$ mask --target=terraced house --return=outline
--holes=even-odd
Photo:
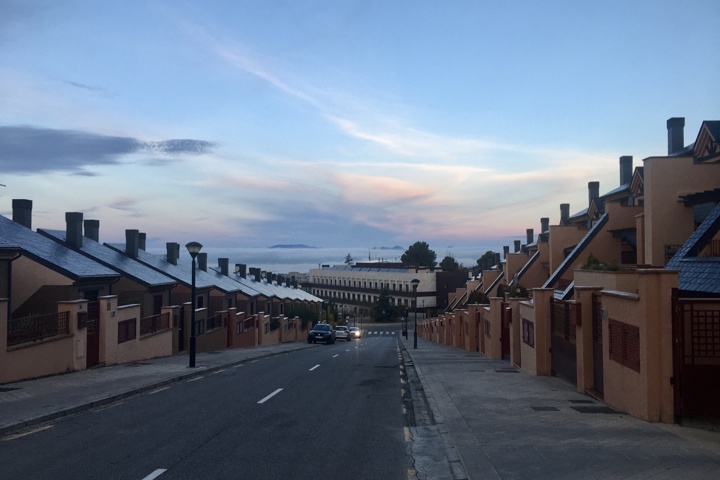
[[[180,244],[168,241],[165,256],[145,252],[145,233],[127,229],[125,244],[99,243],[99,220],[83,220],[83,213],[67,212],[65,231],[42,229],[32,230],[32,200],[13,200],[13,220],[0,216],[0,383],[9,382],[110,364],[123,363],[176,354],[187,350],[190,336],[194,332],[198,352],[273,343],[305,340],[307,326],[299,318],[285,316],[293,307],[302,305],[319,315],[320,299],[277,278],[249,280],[228,271],[229,259],[219,259],[218,269],[207,268],[207,255],[199,253],[193,314],[191,264],[180,261]]]
[[[573,383],[579,391],[603,400],[609,406],[649,421],[678,422],[690,418],[720,418],[720,147],[720,121],[704,121],[693,143],[684,145],[684,118],[668,119],[668,155],[645,158],[634,170],[631,156],[620,156],[620,184],[601,196],[598,182],[588,182],[588,206],[571,216],[567,204],[561,205],[560,220],[552,226],[544,217],[537,240],[529,229],[526,245],[516,244],[513,254],[505,247],[505,258],[467,283],[466,292],[481,289],[489,294],[488,304],[472,304],[461,301],[462,292],[454,292],[450,310],[439,316],[422,322],[420,336],[498,358],[507,358],[517,367],[537,375],[558,375]]]

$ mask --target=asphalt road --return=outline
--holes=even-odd
[[[5,479],[206,479],[404,479],[411,466],[407,442],[407,415],[403,407],[399,356],[395,335],[376,335],[349,342],[344,341],[260,360],[176,384],[36,428],[32,433],[0,443],[0,478]]]

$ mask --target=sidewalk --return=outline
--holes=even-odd
[[[0,436],[16,430],[48,421],[87,409],[107,404],[138,393],[155,389],[165,385],[256,359],[314,347],[304,342],[294,342],[275,345],[230,349],[215,352],[197,353],[195,369],[188,368],[189,356],[184,354],[125,364],[104,367],[32,380],[0,385]]]
[[[410,331],[407,340],[399,335],[407,370],[413,367],[423,387],[422,391],[432,412],[432,422],[442,438],[448,461],[453,465],[454,479],[606,479],[610,478],[665,479],[720,479],[720,433],[671,425],[648,423],[613,410],[602,403],[576,392],[574,386],[558,378],[533,376],[520,371],[507,361],[491,360],[481,355],[419,339],[417,349],[413,349],[413,337]],[[427,465],[416,466],[419,479],[436,477],[421,470]]]

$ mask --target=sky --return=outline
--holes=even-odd
[[[85,219],[99,219],[101,242],[123,242],[126,228],[147,233],[148,247],[193,241],[217,248],[302,244],[321,247],[408,246],[419,240],[431,244],[441,258],[448,246],[486,246],[497,251],[515,239],[524,240],[527,227],[539,232],[541,216],[558,223],[561,203],[570,203],[571,214],[588,207],[587,182],[599,180],[601,194],[619,186],[619,156],[633,155],[635,167],[646,157],[667,154],[667,118],[686,117],[685,144],[693,143],[703,120],[720,120],[719,2],[715,0],[555,1],[307,0],[303,1],[233,0],[125,0],[119,2],[32,0],[0,0],[0,185],[0,214],[11,217],[11,199],[33,200],[33,228],[65,228],[65,212],[83,212]]]

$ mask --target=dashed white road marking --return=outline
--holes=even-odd
[[[339,356],[339,354],[335,354],[335,356],[334,354],[332,358],[335,358]]]
[[[152,480],[158,477],[162,474],[168,470],[166,469],[157,469],[154,471],[149,475],[143,478],[143,480]]]
[[[279,393],[283,390],[283,388],[279,388],[273,392],[256,403],[261,404],[262,404],[273,397]]]
[[[311,371],[312,371],[318,368],[319,368],[320,365],[318,364],[313,367],[308,370]]]
[[[39,427],[29,430],[16,434],[8,436],[2,439],[3,441],[7,441],[12,440],[26,436],[35,433],[51,428],[52,428],[52,425],[46,425]]]
[[[187,383],[193,382],[201,379],[205,377],[203,376],[199,376],[197,377],[192,378],[188,380],[187,379]]]
[[[148,393],[150,395],[155,394],[160,392],[172,388],[169,386],[164,386],[166,387],[161,387],[154,390]]]

